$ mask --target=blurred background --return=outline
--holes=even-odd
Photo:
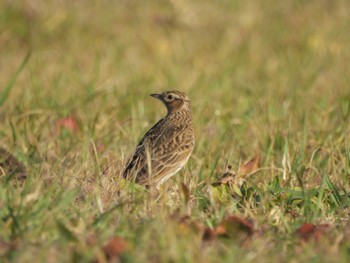
[[[31,57],[16,81],[2,110],[8,115],[1,115],[5,121],[15,123],[19,132],[25,132],[23,115],[32,117],[29,127],[40,132],[40,139],[44,139],[46,124],[52,122],[45,140],[49,140],[56,118],[74,116],[86,132],[104,139],[105,143],[113,142],[114,147],[124,146],[128,150],[150,125],[166,113],[157,102],[149,99],[148,94],[169,89],[178,89],[188,93],[193,102],[196,129],[200,139],[206,136],[231,136],[238,148],[238,156],[254,152],[279,130],[292,127],[298,132],[306,118],[312,130],[315,126],[319,132],[332,130],[349,115],[350,51],[350,2],[345,0],[297,1],[188,1],[184,0],[164,1],[43,1],[39,0],[15,1],[6,0],[0,2],[0,86],[5,87],[29,51]],[[10,130],[3,130],[2,134],[12,141]],[[231,134],[232,129],[236,134],[234,139]]]
[[[30,94],[51,92],[59,94],[68,91],[64,96],[67,101],[82,92],[93,89],[120,96],[136,91],[140,93],[171,87],[189,91],[193,97],[200,97],[209,93],[213,95],[212,99],[219,99],[217,107],[228,100],[235,104],[241,90],[251,90],[257,97],[272,91],[277,92],[284,98],[291,94],[306,94],[316,89],[324,96],[347,91],[349,64],[349,6],[348,1],[285,1],[277,3],[273,1],[199,1],[109,1],[73,1],[7,1],[1,1],[1,33],[0,37],[1,53],[1,87],[5,84],[28,51],[33,53],[28,69],[17,85],[25,100],[30,100]]]

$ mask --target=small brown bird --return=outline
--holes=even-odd
[[[133,180],[142,185],[151,186],[157,186],[163,183],[178,172],[187,162],[193,150],[195,141],[192,120],[192,114],[191,103],[188,97],[183,93],[179,91],[167,91],[160,94],[151,94],[151,96],[162,101],[168,110],[167,115],[156,123],[144,136],[138,145],[123,174],[124,178]]]

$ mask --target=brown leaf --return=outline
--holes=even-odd
[[[213,187],[217,187],[217,186],[229,184],[234,182],[234,178],[235,174],[230,172],[226,172],[219,180],[213,183],[212,184]]]
[[[228,164],[221,178],[217,181],[213,183],[212,184],[213,187],[216,187],[222,185],[230,185],[235,182],[235,178],[236,174],[235,171],[232,170],[232,166]]]
[[[323,224],[317,225],[309,223],[306,223],[296,230],[296,233],[301,240],[306,241],[314,240],[315,241],[319,241],[321,238],[329,228],[329,225],[327,224]]]
[[[225,227],[221,225],[217,226],[214,230],[214,233],[218,236],[222,235],[226,235],[227,231]]]
[[[203,235],[203,241],[213,241],[216,237],[217,236],[215,232],[215,229],[207,228],[206,228]]]
[[[117,261],[126,250],[127,248],[127,242],[123,239],[119,237],[112,237],[102,249],[108,261],[111,262]]]
[[[58,132],[62,132],[61,131],[63,128],[68,130],[72,132],[78,132],[79,130],[78,122],[77,122],[76,118],[72,117],[63,117],[65,118],[61,118],[56,121],[56,125]]]
[[[213,229],[209,228],[205,229],[203,236],[203,241],[212,241],[218,237],[222,237],[231,238],[239,241],[241,245],[244,245],[247,241],[254,233],[254,227],[252,222],[234,215],[231,215],[224,219],[217,227]]]
[[[26,167],[19,160],[6,150],[5,149],[0,147],[0,167],[3,171],[1,171],[0,169],[0,175],[4,171],[4,172],[11,175],[15,175],[15,177],[19,180],[25,180],[27,177]]]
[[[243,176],[248,175],[254,172],[259,168],[260,157],[261,156],[257,155],[250,160],[246,162],[240,166],[237,173],[239,176]]]
[[[251,159],[240,166],[237,173],[235,173],[232,169],[231,164],[227,166],[226,171],[220,179],[212,184],[212,186],[216,187],[222,185],[227,185],[232,186],[232,184],[236,184],[241,185],[242,183],[242,177],[246,176],[253,173],[259,168],[260,157],[261,156],[257,155]]]

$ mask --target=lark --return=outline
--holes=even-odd
[[[156,123],[143,137],[136,148],[132,157],[129,161],[123,174],[123,178],[134,180],[141,185],[158,187],[178,172],[182,168],[183,168],[189,159],[193,150],[195,142],[193,125],[192,120],[192,114],[191,103],[188,97],[183,93],[179,91],[167,91],[159,94],[151,94],[150,96],[160,100],[167,108],[167,115]]]

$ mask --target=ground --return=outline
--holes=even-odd
[[[184,262],[323,262],[348,262],[350,258],[349,206],[350,202],[350,87],[350,2],[345,0],[322,1],[226,1],[81,1],[34,1],[1,1],[0,6],[0,145],[26,167],[27,178],[2,170],[0,178],[0,251],[1,262]],[[141,136],[166,112],[164,107],[147,94],[170,89],[185,91],[192,100],[196,138],[196,147],[186,167],[156,193],[124,181],[120,177],[124,165]]]

